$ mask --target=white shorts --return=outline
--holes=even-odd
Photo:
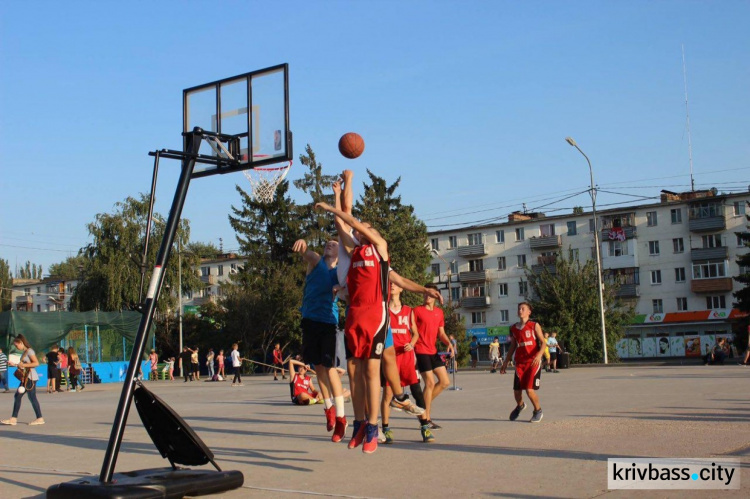
[[[347,277],[349,269],[351,265],[351,257],[343,245],[340,236],[338,239],[339,244],[338,249],[337,276],[339,285],[339,289],[337,296],[342,300],[348,302],[349,294],[347,288]],[[354,239],[356,245],[360,243],[353,237],[353,229],[350,229],[349,235]]]

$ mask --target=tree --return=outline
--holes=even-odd
[[[69,257],[62,262],[50,265],[49,274],[58,278],[68,280],[79,280],[86,261],[82,255],[75,256]]]
[[[326,213],[316,211],[313,206],[320,201],[333,205],[335,200],[331,191],[325,193],[324,189],[330,189],[332,185],[337,179],[339,175],[323,175],[322,170],[322,164],[317,162],[315,154],[310,145],[307,144],[304,155],[300,155],[300,162],[309,168],[302,179],[295,180],[293,185],[297,188],[310,195],[312,202],[300,207],[300,215],[303,221],[302,231],[306,234],[309,245],[313,248],[322,248],[327,241],[335,237],[336,230],[333,218]]]
[[[75,310],[89,310],[96,309],[110,311],[136,308],[140,305],[141,283],[141,272],[140,265],[145,239],[145,230],[149,207],[149,196],[141,194],[139,199],[128,197],[125,201],[116,203],[114,213],[101,213],[96,215],[95,221],[88,224],[89,233],[94,241],[82,249],[80,255],[83,259],[82,278],[73,295],[71,301]],[[176,307],[176,299],[168,290],[177,288],[177,258],[171,257],[164,278],[164,288],[160,294],[157,309],[161,314]],[[198,289],[202,286],[199,277],[193,270],[199,265],[198,256],[187,254],[182,257],[182,278],[183,290]],[[156,259],[159,243],[163,239],[164,223],[154,223],[151,228],[151,243],[148,248],[147,263],[144,284],[150,281],[153,263]],[[182,219],[176,235],[184,241],[189,239],[189,220]],[[154,214],[154,219],[163,220],[159,214]]]
[[[353,211],[358,218],[373,225],[387,241],[392,267],[402,276],[421,284],[429,282],[429,275],[426,270],[430,262],[430,252],[425,246],[427,239],[426,225],[415,216],[413,206],[402,204],[400,195],[395,194],[400,182],[400,178],[390,185],[382,178],[375,175],[368,170],[370,184],[364,183],[364,192],[356,202]],[[421,304],[423,298],[408,294],[404,296],[404,303],[411,305]]]
[[[742,273],[733,279],[745,286],[733,294],[736,301],[733,306],[743,312],[750,312],[750,251],[740,256],[736,261]],[[737,330],[735,340],[735,344],[738,348],[743,349],[748,345],[748,336],[747,327],[742,327]],[[746,231],[738,233],[745,247],[750,247],[750,232]],[[750,215],[745,215],[748,222],[750,222]],[[750,203],[746,204],[750,207]]]
[[[213,243],[195,242],[190,242],[182,248],[183,253],[191,253],[200,258],[215,259],[221,255],[221,251]]]
[[[447,301],[441,308],[444,314],[445,330],[447,335],[453,334],[457,341],[456,361],[458,366],[464,366],[468,363],[469,349],[466,332],[466,327],[462,320],[458,318],[457,310],[459,306],[455,306]]]
[[[12,292],[13,280],[8,261],[4,259],[0,259],[0,311],[10,310],[12,307]]]
[[[41,265],[33,264],[28,260],[18,271],[18,278],[23,279],[33,279],[38,280],[42,278],[43,269]]]
[[[570,354],[572,363],[597,363],[602,361],[601,319],[599,306],[596,261],[588,260],[583,265],[570,254],[567,259],[560,255],[556,258],[554,272],[546,266],[539,275],[527,270],[526,275],[533,294],[529,301],[533,308],[533,318],[539,322],[545,331],[557,331],[559,340]],[[633,314],[632,309],[621,307],[616,298],[618,283],[614,282],[607,285],[604,290],[605,318],[607,333],[607,349],[609,358],[617,360],[616,346]]]

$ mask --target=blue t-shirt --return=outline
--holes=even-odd
[[[320,258],[319,262],[310,273],[306,276],[306,280],[302,305],[300,309],[303,318],[329,324],[338,324],[338,307],[333,295],[333,287],[338,284],[337,272],[337,268],[328,269],[327,265],[324,258]]]
[[[547,345],[549,348],[550,353],[554,353],[557,352],[557,348],[558,342],[555,338],[550,337],[547,341]]]
[[[472,353],[476,352],[478,348],[478,344],[476,341],[472,341],[469,346],[470,346],[470,350]]]

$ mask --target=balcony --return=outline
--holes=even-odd
[[[689,230],[693,232],[702,232],[724,230],[726,226],[724,215],[724,205],[717,203],[709,203],[711,204],[695,205],[690,207],[689,214]]]
[[[626,239],[631,239],[637,237],[637,228],[633,226],[629,226],[627,227],[623,227],[623,229]],[[601,232],[602,241],[606,241],[610,239],[611,228],[603,228]]]
[[[205,284],[212,285],[214,285],[218,283],[218,276],[213,275],[209,274],[210,275],[202,275],[201,278],[201,282]]]
[[[465,257],[472,257],[483,256],[487,254],[484,244],[473,244],[475,245],[459,246],[457,249],[458,256]]]
[[[211,303],[216,303],[218,298],[216,295],[208,295],[210,296],[200,297],[194,297],[191,304],[195,306],[201,306],[206,304],[210,302]]]
[[[532,272],[536,275],[540,275],[546,269],[549,273],[554,274],[556,273],[556,256],[541,256],[536,259],[538,263],[531,266]]]
[[[459,281],[463,282],[478,281],[485,281],[488,279],[487,270],[482,270],[478,271],[459,272]]]
[[[562,245],[561,236],[557,235],[550,236],[545,236],[533,237],[529,239],[530,245],[531,250],[551,249],[560,248]]]
[[[726,277],[720,278],[698,279],[691,280],[691,291],[695,293],[729,292],[732,291],[733,287],[732,278]]]
[[[621,284],[619,288],[616,293],[616,298],[631,298],[639,296],[639,286],[634,283],[629,284]]]
[[[33,296],[31,295],[24,295],[16,297],[16,304],[19,305],[32,305],[33,303]]]
[[[464,308],[485,308],[491,306],[491,301],[489,296],[485,296],[481,297],[467,297],[461,298],[460,302],[460,306]]]
[[[726,260],[728,257],[728,251],[727,247],[716,247],[712,248],[695,248],[691,249],[691,261],[710,260]]]

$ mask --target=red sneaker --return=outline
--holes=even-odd
[[[346,430],[348,426],[347,422],[345,417],[335,417],[335,428],[331,440],[335,443],[341,442],[345,435]]]
[[[336,422],[336,409],[334,405],[329,408],[324,410],[326,418],[326,426],[328,433],[334,429]]]
[[[372,453],[377,450],[378,442],[378,425],[373,425],[368,423],[366,426],[364,443],[363,444],[363,453]]]
[[[366,422],[360,421],[354,421],[353,435],[348,445],[348,449],[353,449],[359,446],[363,441],[365,437]]]

